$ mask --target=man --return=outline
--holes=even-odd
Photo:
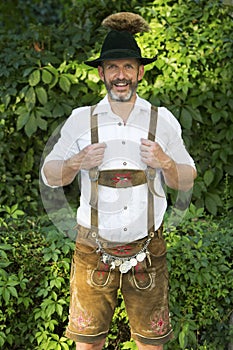
[[[94,108],[86,107],[75,109],[61,130],[61,137],[52,151],[45,160],[42,172],[45,183],[50,186],[64,186],[70,184],[79,172],[81,176],[81,190],[80,205],[77,212],[78,232],[71,272],[71,296],[69,324],[66,335],[75,341],[77,350],[102,350],[117,301],[117,291],[120,289],[125,301],[132,336],[140,350],[162,350],[164,345],[172,336],[168,305],[168,276],[166,262],[166,248],[162,233],[162,224],[166,206],[166,201],[163,187],[164,183],[171,188],[183,191],[187,191],[192,188],[196,173],[194,163],[184,147],[179,123],[166,108],[152,108],[150,104],[136,94],[138,82],[143,78],[145,65],[156,60],[142,57],[141,52],[133,36],[132,21],[138,27],[142,17],[129,13],[120,13],[109,17],[107,22],[111,30],[105,39],[99,59],[84,63],[96,68],[107,89],[107,96]]]

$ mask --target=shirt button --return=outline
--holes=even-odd
[[[118,126],[121,126],[123,124],[120,122],[119,121]]]
[[[127,231],[127,228],[124,228],[124,231]]]
[[[128,209],[127,206],[124,206],[124,210],[127,210]]]
[[[127,162],[123,162],[123,165],[126,166],[127,164]]]
[[[122,144],[125,145],[127,143],[124,141],[122,141]]]

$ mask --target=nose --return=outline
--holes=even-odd
[[[125,75],[124,68],[119,68],[118,73],[118,79],[125,79]]]

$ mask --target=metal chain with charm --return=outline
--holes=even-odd
[[[149,254],[149,252],[147,248],[154,234],[152,231],[149,238],[146,240],[144,245],[138,253],[130,257],[120,257],[112,255],[106,252],[106,251],[101,244],[97,237],[96,238],[96,242],[98,246],[97,251],[97,253],[101,253],[102,254],[101,259],[102,263],[109,264],[111,269],[116,269],[114,268],[119,267],[119,271],[122,273],[127,273],[130,269],[138,264],[138,262],[142,262]]]

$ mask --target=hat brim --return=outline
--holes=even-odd
[[[146,65],[154,62],[155,60],[156,62],[157,57],[149,58],[140,57],[121,53],[117,52],[119,53],[113,53],[107,57],[100,57],[94,60],[84,62],[85,64],[91,67],[98,68],[98,66],[100,66],[103,61],[107,60],[126,59],[133,58],[138,59],[141,63],[142,65]]]

